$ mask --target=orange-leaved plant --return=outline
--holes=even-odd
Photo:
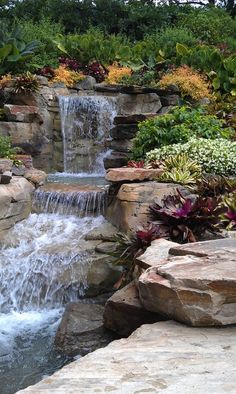
[[[124,67],[120,66],[117,62],[114,62],[113,64],[107,67],[108,71],[109,72],[107,77],[105,80],[106,83],[111,84],[117,84],[117,83],[121,82],[122,78],[126,76],[131,76],[132,70],[128,67]]]
[[[55,82],[63,83],[67,86],[69,87],[73,87],[75,83],[80,81],[84,79],[85,77],[85,75],[81,73],[67,69],[65,66],[61,65],[56,69],[54,70],[55,74],[54,78],[51,81],[51,83],[57,83]]]
[[[164,88],[168,88],[168,86],[173,85],[177,85],[183,97],[188,96],[195,100],[198,100],[204,98],[211,98],[210,90],[210,86],[203,75],[202,75],[188,66],[184,65],[163,76],[159,82],[160,87]]]

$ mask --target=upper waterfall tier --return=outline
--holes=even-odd
[[[106,140],[110,137],[109,133],[113,123],[113,120],[116,114],[116,99],[111,97],[99,96],[60,96],[59,99],[64,150],[64,171],[68,173],[82,173],[86,175],[91,174],[95,176],[103,176],[105,172],[103,162],[104,158],[108,152],[106,145]]]

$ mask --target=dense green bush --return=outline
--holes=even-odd
[[[134,140],[133,154],[136,159],[142,158],[149,150],[171,144],[187,142],[192,136],[195,136],[209,139],[222,138],[228,138],[233,134],[233,130],[230,128],[224,128],[224,122],[211,115],[206,115],[201,108],[197,109],[193,109],[184,106],[175,108],[171,113],[153,118],[140,123],[138,132]]]
[[[228,176],[236,176],[236,142],[234,142],[224,139],[207,140],[203,138],[195,139],[197,138],[193,138],[184,144],[180,143],[166,146],[158,149],[155,149],[147,153],[146,157],[148,162],[163,159],[185,153],[188,157],[196,161],[206,173],[211,173]]]
[[[17,148],[12,148],[11,141],[10,137],[4,136],[0,136],[0,158],[5,158],[14,159],[15,155],[17,152]]]
[[[50,66],[54,67],[58,66],[58,57],[60,53],[53,41],[57,39],[60,35],[64,33],[64,29],[61,23],[56,23],[44,16],[42,19],[35,23],[33,20],[22,19],[17,21],[21,24],[22,34],[24,39],[27,43],[30,40],[38,40],[40,43],[39,47],[35,53],[27,63],[27,70],[32,72],[36,69],[41,68],[45,66]]]

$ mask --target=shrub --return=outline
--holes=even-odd
[[[222,202],[221,206],[226,209],[226,213],[225,211],[221,216],[221,220],[223,225],[225,225],[227,230],[232,230],[236,228],[236,192],[233,193],[228,195],[224,197]]]
[[[13,92],[16,94],[26,94],[26,95],[37,92],[39,89],[39,82],[37,78],[38,77],[28,72],[25,73],[20,75],[14,78],[13,83]]]
[[[10,137],[2,136],[0,136],[0,158],[4,158],[13,159],[13,161],[18,150],[17,148],[12,148],[11,141]]]
[[[206,81],[204,77],[194,70],[187,66],[183,66],[174,70],[170,73],[163,76],[159,82],[159,85],[163,88],[167,87],[174,84],[178,86],[180,90],[183,97],[190,97],[195,100],[198,100],[205,97],[211,97],[209,89],[209,85]]]
[[[84,79],[86,77],[81,73],[77,73],[79,72],[72,71],[61,65],[61,66],[54,70],[55,74],[54,78],[51,81],[51,83],[63,83],[67,86],[69,87],[73,87],[75,84],[75,83],[80,81]]]
[[[163,160],[171,156],[185,153],[190,158],[198,163],[206,173],[210,173],[228,176],[236,176],[236,142],[229,141],[225,139],[221,139],[209,140],[201,138],[197,139],[193,138],[186,143],[180,143],[172,145],[164,146],[161,148],[150,151],[147,155],[147,161],[149,162],[157,160]]]
[[[207,176],[206,175],[201,178],[201,180],[197,181],[195,192],[199,195],[205,197],[212,197],[221,196],[236,191],[236,180],[234,179],[228,178],[224,176],[214,175],[215,176],[211,176],[213,175]]]
[[[106,83],[111,84],[116,84],[121,82],[122,78],[126,76],[130,76],[132,71],[131,70],[129,67],[123,67],[121,66],[116,62],[109,66],[107,67],[108,71],[108,75],[105,80]]]
[[[138,132],[134,140],[133,156],[137,159],[142,158],[145,154],[152,149],[161,147],[162,146],[181,142],[183,143],[188,141],[193,136],[208,138],[218,138],[220,137],[227,138],[233,134],[233,130],[229,128],[224,128],[224,122],[211,115],[206,115],[201,108],[193,109],[184,106],[179,108],[175,108],[171,113],[153,118],[140,123]]]
[[[200,165],[196,161],[192,160],[185,154],[181,154],[174,157],[172,156],[164,160],[164,172],[159,179],[166,182],[170,182],[179,183],[183,185],[191,185],[196,183],[201,177],[202,169]]]

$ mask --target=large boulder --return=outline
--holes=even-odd
[[[139,277],[139,292],[141,301],[146,309],[150,311],[162,314],[167,317],[194,326],[220,326],[232,324],[236,324],[236,256],[235,251],[218,251],[203,257],[198,257],[191,255],[171,257],[169,259],[163,260],[155,267],[150,268]]]
[[[12,227],[16,223],[28,217],[30,213],[31,209],[31,196],[34,189],[31,183],[24,178],[20,177],[13,177],[10,183],[6,185],[0,185],[0,233]]]
[[[119,94],[117,98],[118,111],[118,115],[127,115],[147,113],[157,113],[161,109],[162,105],[159,96],[155,93],[149,93],[145,94]]]
[[[21,391],[20,394],[50,394],[54,393],[81,394],[103,393],[120,394],[153,394],[157,393],[170,394],[202,394],[206,393],[223,394],[235,394],[236,366],[236,327],[229,327],[222,330],[211,328],[204,328],[194,329],[174,322],[168,321],[143,326],[137,330],[128,338],[114,341],[106,347],[77,360],[64,367],[59,371],[35,385]]]
[[[100,305],[77,302],[72,302],[67,305],[55,337],[55,343],[57,350],[68,356],[82,355],[82,356],[90,352],[107,345],[111,341],[112,337],[110,333],[105,330],[103,326],[103,315],[104,307]]]
[[[120,188],[117,195],[113,199],[106,211],[106,215],[109,221],[116,226],[122,231],[136,231],[138,226],[141,224],[145,225],[150,220],[149,215],[149,207],[157,197],[161,199],[166,195],[176,193],[176,185],[166,183],[150,182],[142,182],[138,183],[132,183],[128,184],[124,183]]]
[[[143,324],[148,323],[152,323],[158,321],[163,320],[163,317],[155,313],[152,313],[146,310],[141,303],[139,297],[138,290],[134,281],[126,286],[120,290],[116,291],[106,302],[105,307],[103,318],[105,327],[115,332],[121,336],[128,337],[132,332]]]
[[[24,174],[24,177],[36,187],[42,186],[46,182],[47,176],[47,174],[43,171],[32,168],[33,169],[27,169]]]
[[[20,122],[31,123],[33,122],[42,123],[42,119],[39,113],[39,111],[38,107],[34,106],[23,106],[17,105],[5,104],[4,107],[4,111],[6,115],[8,121],[13,122]]]

